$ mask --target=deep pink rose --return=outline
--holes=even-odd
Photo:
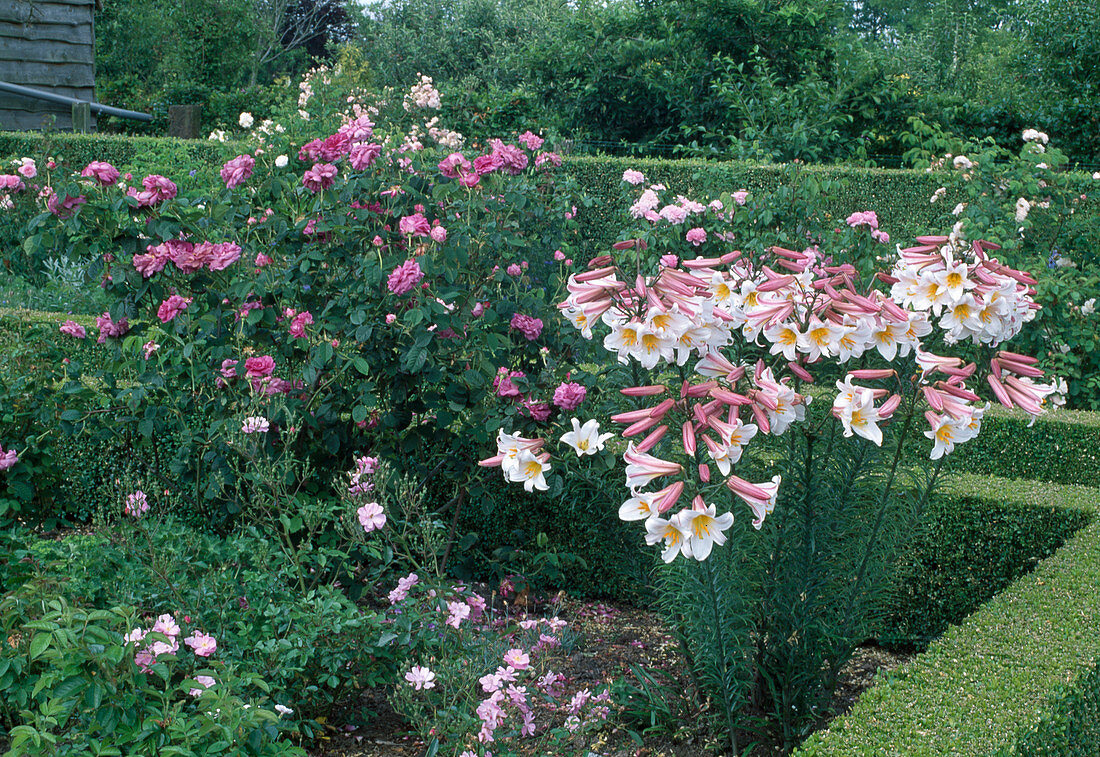
[[[587,392],[586,388],[582,385],[575,383],[563,383],[556,388],[553,399],[553,403],[564,411],[570,411],[574,410],[585,400]]]
[[[250,155],[244,154],[236,157],[226,162],[220,171],[220,175],[227,189],[232,189],[248,180],[252,176],[255,165],[255,159]]]
[[[85,167],[81,173],[81,177],[93,178],[102,186],[111,186],[117,182],[119,176],[119,172],[111,163],[100,161],[92,161]]]
[[[504,165],[501,157],[494,153],[493,154],[478,156],[473,162],[473,166],[475,171],[479,176],[487,174],[500,169]]]
[[[512,378],[525,378],[525,373],[521,371],[510,371],[506,368],[502,367],[494,378],[493,385],[497,395],[501,397],[520,397],[522,393],[512,382]]]
[[[506,144],[500,144],[493,154],[499,158],[504,172],[510,175],[518,175],[528,166],[529,158],[527,154],[521,149],[514,145]]]
[[[304,186],[313,192],[318,193],[332,186],[338,173],[337,167],[327,163],[318,163],[309,170],[304,173],[302,182]]]
[[[438,163],[438,167],[442,175],[449,178],[459,178],[459,176],[468,173],[471,169],[471,164],[461,153],[456,152],[451,154]]]
[[[512,318],[510,324],[512,328],[519,331],[530,341],[537,339],[541,333],[543,327],[543,323],[541,319],[535,318],[519,313],[515,313]]]
[[[319,138],[305,144],[301,149],[298,156],[300,160],[305,161],[316,162],[319,160],[323,147],[323,143]]]
[[[526,131],[518,137],[518,141],[526,146],[529,150],[534,151],[540,149],[544,142],[542,138],[529,131]]]
[[[291,325],[289,329],[289,334],[295,338],[303,338],[307,335],[305,329],[307,325],[311,325],[314,321],[313,317],[309,311],[303,311],[293,317]]]
[[[246,375],[249,378],[262,378],[270,376],[273,372],[275,365],[273,357],[265,355],[246,359],[245,363]]]
[[[326,138],[321,145],[320,156],[321,161],[329,163],[335,162],[349,153],[351,146],[350,137],[344,133],[337,132]]]
[[[393,270],[388,278],[388,287],[390,292],[401,295],[413,290],[423,278],[423,274],[416,259],[409,259]]]
[[[80,339],[86,339],[86,329],[81,325],[72,320],[67,320],[59,327],[60,333]]]
[[[208,263],[210,271],[218,271],[223,270],[238,260],[241,255],[241,248],[236,244],[231,242],[217,243],[212,246],[212,251],[208,258]]]
[[[162,302],[158,309],[157,314],[158,318],[164,323],[170,322],[181,312],[187,308],[189,300],[184,298],[177,294],[173,294]]]
[[[72,216],[76,209],[88,201],[82,196],[67,196],[62,202],[56,193],[52,193],[47,200],[47,209],[52,213],[60,218],[68,218]]]
[[[126,318],[121,318],[118,322],[114,322],[111,318],[108,312],[105,312],[96,318],[96,324],[100,331],[99,337],[97,343],[104,344],[107,338],[115,338],[120,337],[126,333],[129,329],[129,325]]]

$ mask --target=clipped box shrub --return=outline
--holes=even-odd
[[[1020,578],[959,625],[952,626],[921,655],[902,668],[885,675],[862,696],[851,711],[811,737],[794,753],[800,757],[856,757],[876,755],[1005,755],[1047,755],[1084,756],[1100,753],[1098,664],[1100,660],[1100,593],[1100,520],[1094,517],[1100,506],[1100,491],[1094,488],[972,476],[958,481],[961,490],[991,494],[1018,507],[1059,508],[1085,515],[1091,521],[1031,573]]]

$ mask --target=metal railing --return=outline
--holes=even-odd
[[[131,119],[146,122],[152,121],[152,115],[119,108],[98,103],[83,101],[77,98],[61,95],[32,88],[0,81],[0,92],[8,93],[28,98],[42,100],[59,104],[74,106],[87,106],[92,113]]]

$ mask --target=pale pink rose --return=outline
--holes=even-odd
[[[25,190],[25,184],[20,177],[13,174],[0,174],[0,191],[18,192]]]
[[[429,222],[422,213],[418,212],[412,215],[402,217],[399,222],[399,230],[401,234],[415,236],[429,236],[431,232],[431,226]]]
[[[506,268],[506,272],[509,276],[516,277],[520,276],[522,274],[522,270],[520,266],[513,263]]]
[[[705,242],[707,238],[707,234],[704,228],[695,228],[688,230],[685,236],[686,240],[694,246],[699,246]]]
[[[17,453],[13,448],[5,452],[0,445],[0,471],[9,469],[17,463],[19,458]]]
[[[358,519],[365,532],[369,533],[375,530],[381,529],[385,524],[387,519],[383,509],[377,502],[371,502],[363,505],[357,511]]]
[[[531,151],[535,151],[541,148],[545,141],[540,137],[527,130],[516,139]]]
[[[214,637],[203,633],[199,631],[194,631],[191,636],[184,639],[184,643],[191,648],[197,656],[204,657],[208,657],[214,654],[217,648],[217,643]]]
[[[621,180],[632,185],[639,185],[645,182],[645,177],[641,172],[631,169],[624,170]]]
[[[442,243],[446,241],[447,237],[447,229],[440,225],[432,227],[430,234],[431,238],[438,243]]]
[[[561,156],[554,152],[548,151],[539,153],[535,159],[535,164],[536,168],[540,168],[545,165],[549,164],[555,167],[560,167],[562,164],[562,160]]]
[[[37,168],[33,159],[24,159],[20,166],[16,168],[16,172],[25,178],[29,179],[37,177]]]
[[[505,664],[517,670],[525,670],[529,665],[531,657],[521,649],[511,649],[504,655],[503,660]]]
[[[396,316],[394,313],[390,313],[385,316],[385,320],[386,324],[393,324],[396,320]]]
[[[204,689],[208,689],[214,686],[216,682],[213,677],[204,675],[197,675],[193,680],[202,685]],[[193,697],[201,696],[203,689],[195,688],[189,689],[189,695]]]
[[[745,190],[740,190],[731,194],[733,201],[740,206],[742,206],[747,202],[748,192]]]

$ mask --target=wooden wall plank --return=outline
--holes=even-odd
[[[56,64],[33,62],[0,60],[0,81],[40,88],[46,86],[94,87],[94,74],[92,66],[60,63]]]
[[[31,2],[24,0],[6,0],[0,4],[0,20],[22,24],[45,24],[78,25],[86,23],[93,13],[92,4],[76,0],[72,2],[45,2],[38,0]]]
[[[44,128],[44,113],[30,113],[19,111],[0,111],[0,130],[9,131],[40,130]],[[67,113],[57,112],[54,127],[63,130],[72,130],[71,110]]]
[[[35,24],[23,24],[12,22],[0,21],[0,39],[5,38],[36,40],[52,40],[68,42],[74,44],[83,44],[94,45],[93,24],[89,21],[78,26]]]
[[[73,63],[91,66],[94,62],[94,47],[90,45],[70,44],[61,41],[10,39],[0,38],[0,60],[43,63]]]

